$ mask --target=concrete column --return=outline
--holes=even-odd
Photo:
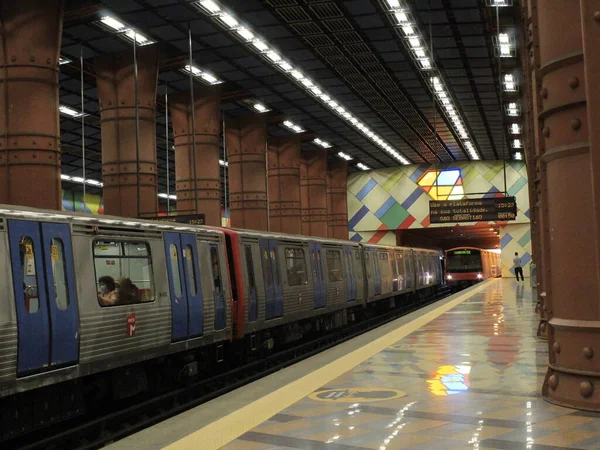
[[[59,60],[61,44],[64,2],[59,0],[0,1],[0,203],[61,210],[61,170],[59,137],[60,133],[59,104]]]
[[[538,16],[539,42],[540,66],[538,74],[541,81],[542,154],[541,159],[542,197],[545,215],[541,239],[545,243],[548,256],[544,263],[548,323],[549,367],[542,391],[544,398],[554,403],[581,409],[600,410],[600,301],[599,250],[600,246],[600,87],[597,80],[600,73],[600,50],[597,44],[600,40],[600,2],[587,0],[579,2],[564,0],[532,0],[532,11]]]
[[[192,116],[190,92],[181,92],[169,96],[175,148],[175,171],[176,179],[177,211],[182,214],[205,214],[206,224],[212,226],[221,226],[221,183],[219,159],[220,155],[221,105],[220,87],[216,86],[194,88],[194,111],[195,139],[192,133]]]
[[[302,234],[300,196],[300,161],[302,157],[301,148],[302,144],[300,136],[293,136],[269,138],[268,145],[269,216],[270,226],[270,231],[294,234]]]
[[[226,141],[229,158],[230,214],[232,227],[268,231],[268,213],[266,167],[266,146],[267,134],[266,119],[262,116],[254,115],[246,117],[229,119],[226,123]]]
[[[336,159],[329,163],[328,169],[329,189],[328,197],[329,199],[328,224],[329,228],[329,237],[337,239],[348,240],[349,236],[348,229],[347,189],[348,168],[346,160]]]
[[[158,46],[151,45],[137,48],[138,69],[139,161],[136,146],[135,86],[133,55],[132,50],[96,57],[97,85],[101,111],[102,163],[105,214],[135,217],[157,215],[157,176],[155,122],[155,114],[159,53]]]
[[[301,184],[303,184],[305,196],[301,204],[303,225],[302,226],[303,234],[319,237],[328,237],[327,198],[326,186],[327,168],[327,150],[316,150],[302,154],[306,165],[306,173],[302,174],[302,166],[301,168]],[[303,180],[302,175],[306,175]]]

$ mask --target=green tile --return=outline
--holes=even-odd
[[[501,170],[503,170],[503,166],[499,164],[492,167],[485,175],[485,177],[488,181],[492,182],[491,181]]]
[[[400,224],[404,222],[409,215],[408,211],[399,204],[395,203],[381,218],[381,222],[385,224],[390,230],[395,230]]]
[[[398,181],[404,175],[402,171],[401,170],[397,170],[392,176],[390,176],[388,180],[384,183],[382,187],[387,191],[389,192],[389,191]]]

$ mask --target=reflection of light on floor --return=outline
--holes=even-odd
[[[480,435],[482,431],[483,427],[484,420],[479,419],[481,420],[478,421],[478,425],[470,441],[468,441],[469,444],[473,444],[473,449],[479,449],[480,441]],[[476,415],[482,415],[482,411],[478,411]]]
[[[452,366],[441,366],[432,374],[430,379],[426,380],[430,392],[435,395],[442,396],[455,394],[466,391],[470,385],[468,377],[470,373],[471,369],[470,363],[461,363],[463,364]]]
[[[387,450],[387,447],[390,443],[400,432],[405,425],[403,422],[404,417],[404,413],[412,406],[417,402],[411,402],[403,407],[398,413],[396,419],[386,426],[387,429],[393,429],[388,437],[384,439],[383,443],[379,446],[379,450]]]
[[[534,440],[532,434],[532,425],[533,419],[532,421],[531,403],[529,400],[526,404],[526,408],[528,409],[527,415],[526,428],[527,435],[526,436],[526,448],[528,449],[532,449],[534,442]]]
[[[361,405],[358,403],[354,403],[356,404],[350,405],[347,409],[347,413],[349,416],[353,416],[356,414],[360,413],[360,409],[357,408]],[[343,437],[339,434],[333,436],[328,440],[324,443],[333,443]],[[341,420],[336,418],[332,420],[334,427],[340,427],[342,426]],[[355,429],[355,426],[348,426],[347,428],[351,431]]]

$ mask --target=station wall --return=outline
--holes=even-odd
[[[405,229],[443,227],[449,225],[431,224],[429,220],[429,201],[433,199],[446,200],[458,200],[464,198],[487,198],[503,196],[506,171],[506,189],[509,195],[517,198],[517,220],[508,222],[486,222],[499,227],[500,233],[504,276],[514,276],[512,259],[516,250],[528,264],[523,271],[528,275],[528,267],[531,256],[531,246],[529,208],[529,197],[525,163],[521,161],[507,161],[505,166],[502,161],[475,161],[435,165],[426,164],[395,167],[351,174],[348,180],[348,199],[349,237],[352,241],[396,245],[395,231]],[[460,224],[465,226],[478,224],[474,222]]]

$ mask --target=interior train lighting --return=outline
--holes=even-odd
[[[506,114],[511,117],[516,117],[520,116],[520,109],[516,102],[512,102],[507,105],[506,110]]]
[[[70,107],[65,105],[60,105],[59,108],[59,112],[64,115],[68,116],[72,118],[79,118],[83,116],[87,116],[87,114],[85,114]]]
[[[432,57],[429,53],[426,43],[411,13],[406,0],[386,0],[389,10],[392,14],[390,18],[392,24],[400,30],[408,50],[417,66],[423,70],[431,73],[430,79],[431,89],[441,109],[445,114],[449,125],[454,129],[456,134],[462,142],[463,146],[467,151],[468,156],[474,160],[479,160],[480,156],[466,127],[465,122],[450,96],[440,72],[432,67]]]
[[[142,33],[141,33],[130,26],[112,16],[106,15],[101,18],[99,22],[102,26],[112,31],[119,33],[119,36],[131,42],[135,42],[137,46],[143,46],[151,44],[155,42],[150,39]]]
[[[337,153],[337,156],[347,161],[351,161],[353,158],[353,157],[341,151]]]
[[[304,129],[298,125],[289,120],[285,120],[282,124],[283,126],[289,130],[294,132],[295,133],[301,133],[305,132],[305,129]]]
[[[319,138],[316,138],[311,142],[323,148],[327,149],[332,147],[333,146],[329,143]]]
[[[363,163],[359,163],[358,162],[357,167],[360,169],[364,171],[370,170],[370,168],[364,164]]]
[[[213,85],[217,85],[223,83],[223,81],[219,79],[209,72],[208,72],[193,65],[188,64],[181,70],[183,73],[190,74],[196,78],[202,80],[206,84]]]
[[[289,61],[274,47],[268,41],[246,26],[230,12],[225,10],[218,2],[211,0],[202,0],[195,3],[199,10],[228,31],[255,52],[259,54],[272,66],[285,74],[300,87],[369,139],[374,144],[383,150],[400,163],[406,165],[411,163],[407,158],[359,119],[350,112],[323,88]]]

